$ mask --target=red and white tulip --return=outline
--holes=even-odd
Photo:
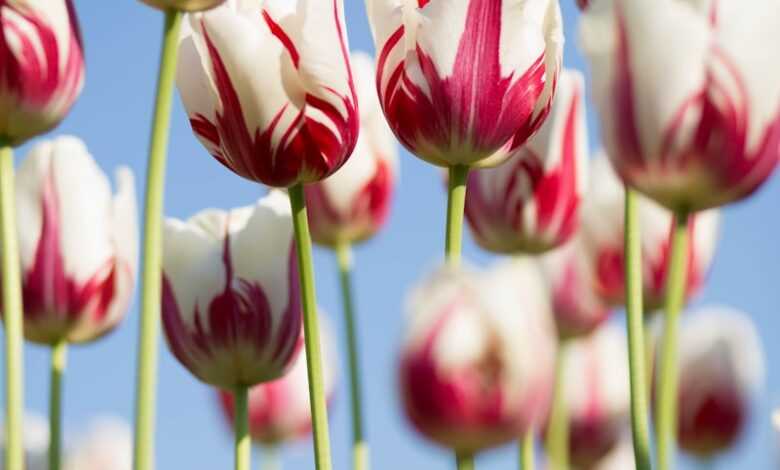
[[[400,368],[400,380],[403,402],[408,417],[417,430],[431,440],[460,452],[472,453],[512,441],[538,423],[546,412],[551,391],[555,341],[547,296],[536,265],[523,260],[501,266],[480,277],[472,273],[444,268],[426,280],[419,286],[410,300],[410,323],[404,344]]]
[[[598,291],[608,304],[623,305],[625,297],[624,262],[624,187],[615,174],[606,158],[602,155],[593,160],[591,168],[591,186],[583,205],[583,238],[596,269],[596,282]],[[638,213],[640,223],[643,264],[644,300],[648,310],[655,310],[663,306],[674,221],[671,212],[646,198],[640,198]],[[717,244],[720,215],[715,209],[692,215],[689,222],[689,250],[686,297],[693,297],[701,288],[711,265]]]
[[[119,324],[126,314],[130,304],[137,272],[138,233],[136,204],[133,174],[128,168],[120,168],[116,173],[117,194],[112,195],[110,182],[94,160],[81,140],[67,136],[40,143],[33,148],[18,168],[16,190],[16,196],[24,310],[24,334],[27,339],[38,343],[55,344],[63,340],[78,343],[92,341],[106,334]]]
[[[707,458],[731,448],[740,437],[749,420],[752,400],[763,385],[764,379],[764,363],[762,349],[758,333],[748,314],[721,307],[709,308],[690,315],[682,325],[680,340],[680,382],[678,396],[678,427],[680,448],[699,457]]]
[[[561,74],[550,115],[537,134],[516,150],[507,162],[492,168],[469,173],[465,213],[475,240],[482,248],[499,253],[541,253],[565,243],[578,229],[580,200],[587,186],[586,182],[588,150],[587,129],[585,118],[584,79],[578,71],[564,70]]]
[[[333,175],[320,182],[306,186],[305,190],[311,233],[315,242],[331,246],[341,242],[355,242],[364,240],[374,235],[383,225],[388,215],[398,174],[398,153],[395,139],[384,118],[377,99],[374,83],[374,67],[370,57],[362,53],[352,53],[352,61],[355,84],[360,104],[360,134],[353,154],[347,163]]]
[[[292,219],[287,196],[280,191],[273,191],[255,205],[226,211],[205,210],[186,222],[174,219],[167,220],[165,226],[163,272],[162,317],[165,334],[172,353],[194,376],[206,383],[227,389],[270,381],[279,378],[289,369],[299,350],[302,321],[297,261],[293,245]]]
[[[274,187],[285,187],[322,180],[340,168],[348,159],[356,143],[359,127],[357,98],[351,72],[343,12],[343,0],[229,0],[223,5],[207,12],[190,14],[181,42],[177,83],[194,132],[211,154],[221,163],[242,177]]]
[[[493,163],[508,155],[508,151],[522,145],[544,122],[551,104],[561,60],[563,41],[561,18],[558,2],[553,0],[473,0],[454,2],[443,0],[367,0],[367,7],[378,56],[376,81],[380,102],[390,126],[403,145],[416,156],[438,166],[473,165],[488,159]]]
[[[16,146],[31,138],[49,131],[63,119],[80,93],[84,79],[84,61],[81,37],[72,0],[13,0],[0,2],[0,136],[6,144]]]
[[[582,42],[591,64],[594,96],[600,110],[604,138],[617,172],[630,185],[673,211],[697,211],[722,205],[747,197],[766,180],[776,165],[780,151],[780,66],[780,52],[766,45],[780,42],[780,4],[772,0],[755,0],[748,5],[739,0],[717,0],[702,2],[671,0],[604,0],[593,4],[583,17]]]
[[[250,389],[248,398],[249,430],[253,441],[268,446],[275,446],[291,441],[309,437],[312,425],[308,388],[306,354],[300,353],[291,368],[282,378],[255,386]],[[329,329],[323,328],[321,337],[322,341],[324,391],[327,402],[331,403],[335,393],[337,380],[337,366],[334,348],[335,344]],[[222,390],[218,392],[221,407],[232,428],[234,416],[234,399],[232,393]]]
[[[201,11],[211,9],[224,3],[227,0],[141,0],[142,2],[158,9],[163,10],[193,11]]]

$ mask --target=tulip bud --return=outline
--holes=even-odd
[[[359,129],[357,98],[351,73],[343,14],[343,0],[248,0],[240,2],[229,2],[208,12],[191,15],[181,40],[177,83],[195,135],[218,161],[242,177],[274,187],[285,187],[322,180],[336,171],[347,161],[355,146]]]
[[[591,6],[583,17],[582,43],[592,65],[594,98],[599,108],[605,142],[617,171],[626,183],[675,212],[699,211],[739,200],[751,194],[769,177],[778,160],[780,144],[780,67],[766,67],[780,59],[775,49],[766,45],[780,42],[780,4],[772,0],[751,1],[748,7],[737,1],[698,2],[617,0]]]
[[[48,424],[45,418],[36,413],[25,412],[24,416],[22,434],[22,440],[24,447],[24,466],[25,470],[48,470],[49,429]],[[0,469],[4,469],[6,440],[5,436],[6,426],[0,422]]]
[[[155,8],[162,10],[173,10],[193,12],[206,10],[214,8],[225,2],[227,0],[140,0],[144,3]]]
[[[355,242],[364,240],[374,235],[383,225],[389,211],[398,171],[398,154],[395,140],[381,112],[376,94],[372,59],[364,53],[352,53],[353,74],[360,104],[360,134],[352,157],[338,172],[321,182],[306,186],[305,191],[312,238],[319,244],[332,246],[340,242]]]
[[[67,457],[64,468],[66,470],[130,470],[132,466],[132,435],[130,427],[122,420],[115,418],[101,418],[92,423],[87,434],[80,439],[74,449]]]
[[[116,173],[117,193],[112,195],[109,181],[95,162],[82,141],[74,137],[61,137],[34,146],[18,169],[16,196],[24,310],[24,334],[27,339],[36,343],[53,344],[63,340],[78,343],[92,341],[106,334],[119,324],[126,314],[130,304],[137,272],[138,230],[133,173],[127,168],[120,168]]]
[[[368,0],[367,8],[378,56],[376,80],[381,104],[390,126],[403,145],[420,158],[438,166],[473,165],[488,160],[495,164],[527,140],[545,120],[551,103],[560,65],[563,41],[562,24],[558,2],[554,0],[537,0],[518,2],[512,0],[451,2],[444,0],[421,0],[402,2],[395,0]],[[493,158],[498,151],[503,157]]]
[[[274,446],[309,436],[312,425],[309,400],[306,356],[302,353],[298,355],[289,371],[279,379],[252,387],[249,392],[248,401],[249,428],[252,440],[263,445]],[[337,367],[333,339],[329,328],[322,328],[322,340],[324,391],[327,400],[330,404],[334,395],[337,381]],[[233,394],[225,391],[218,391],[221,407],[232,428],[234,416],[234,407]],[[303,345],[303,335],[298,342]]]
[[[625,298],[624,263],[624,188],[611,168],[606,156],[599,156],[591,163],[591,186],[583,204],[583,238],[596,269],[596,280],[598,290],[607,303],[614,305],[623,305]],[[644,299],[647,311],[655,310],[663,306],[674,221],[670,212],[645,198],[640,198],[638,213],[640,223],[643,264]],[[700,291],[711,264],[717,243],[720,216],[717,211],[711,210],[691,216],[689,223],[689,250],[686,297],[690,298]]]
[[[553,311],[559,337],[563,339],[585,336],[592,332],[609,318],[613,310],[611,306],[607,305],[596,290],[596,278],[595,266],[585,251],[585,247],[580,237],[575,237],[572,241],[541,258],[541,263],[552,297]]]
[[[164,242],[162,314],[164,330],[172,353],[194,376],[206,383],[227,389],[270,381],[280,377],[289,369],[299,349],[299,340],[302,322],[297,261],[294,250],[291,214],[287,196],[279,191],[273,191],[252,207],[244,207],[228,211],[206,210],[185,222],[174,219],[166,220]]]
[[[682,326],[680,334],[680,358],[678,404],[678,427],[680,448],[699,457],[708,458],[733,446],[741,434],[749,419],[751,400],[761,388],[764,378],[764,362],[759,336],[750,318],[743,313],[723,307],[706,309],[690,315]]]
[[[465,212],[475,240],[482,248],[497,253],[539,253],[547,251],[566,242],[578,228],[580,200],[586,186],[585,182],[588,146],[584,104],[584,81],[580,72],[565,70],[561,75],[550,115],[538,133],[514,152],[510,160],[496,167],[472,172],[469,176]]]
[[[410,300],[410,323],[404,344],[400,368],[400,382],[405,410],[414,427],[429,439],[460,452],[471,453],[503,444],[515,439],[535,425],[546,412],[551,391],[555,341],[545,289],[535,265],[524,260],[501,266],[478,278],[475,274],[443,268],[417,288]]]
[[[0,87],[0,140],[7,145],[17,146],[29,139],[51,130],[64,118],[82,89],[84,78],[84,63],[81,37],[74,8],[70,0],[17,0],[0,2]]]

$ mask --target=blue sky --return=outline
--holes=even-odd
[[[395,374],[398,350],[403,327],[403,299],[412,284],[442,259],[445,200],[439,171],[404,153],[401,162],[401,182],[387,230],[357,250],[356,288],[363,359],[369,437],[372,445],[373,469],[380,470],[400,468],[439,470],[453,468],[451,455],[419,438],[408,426],[399,406]],[[104,170],[111,172],[122,163],[134,169],[141,195],[163,15],[132,0],[105,1],[76,0],[85,40],[88,67],[86,89],[71,114],[53,134],[69,133],[82,137]],[[780,251],[775,230],[780,230],[776,204],[780,199],[780,182],[777,175],[750,201],[726,209],[719,251],[709,282],[697,304],[716,303],[731,305],[750,313],[757,323],[769,357],[780,357],[776,336],[780,328]],[[214,393],[191,377],[161,344],[157,443],[158,469],[212,470],[232,467],[231,439],[216,406]],[[83,431],[92,415],[115,414],[132,420],[138,314],[137,301],[122,327],[99,343],[72,349],[65,385],[65,435]],[[206,207],[232,207],[250,204],[265,190],[232,174],[211,158],[194,138],[177,97],[173,119],[166,194],[166,214],[184,218]],[[760,399],[750,433],[738,448],[715,464],[714,468],[771,469],[777,440],[770,430],[769,410],[780,403],[780,375],[769,360],[767,392]],[[48,390],[48,350],[35,346],[25,347],[27,408],[46,414]],[[315,257],[320,304],[328,311],[338,334],[342,333],[334,256],[320,249]],[[342,373],[340,386],[331,416],[335,469],[349,468],[349,430],[346,375]],[[352,49],[374,50],[361,0],[344,0]],[[567,39],[564,64],[583,69],[583,61],[576,48],[576,11],[573,0],[563,0]],[[310,443],[304,442],[284,450],[285,468],[313,468]],[[480,468],[517,468],[512,446],[482,456]],[[465,256],[477,264],[488,264],[492,257],[480,252],[467,235]],[[599,144],[593,113],[590,119],[592,146]]]

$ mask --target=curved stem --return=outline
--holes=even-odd
[[[166,160],[173,92],[178,54],[178,43],[182,12],[168,10],[165,17],[163,40],[146,181],[146,195],[140,325],[137,370],[134,453],[134,470],[153,470],[154,452],[157,364],[161,293],[162,235],[163,198]]]
[[[677,357],[679,317],[685,301],[685,289],[687,281],[688,235],[688,213],[681,213],[676,216],[670,256],[667,272],[665,321],[660,362],[660,372],[657,393],[658,400],[656,404],[657,461],[659,470],[670,470],[673,465],[676,443],[677,421],[678,369]]]
[[[464,453],[456,452],[456,460],[457,470],[475,470],[475,462],[474,455],[469,453]]]
[[[2,257],[2,309],[5,328],[6,405],[5,418],[5,470],[23,470],[24,456],[22,437],[23,405],[23,314],[21,284],[21,274],[16,222],[13,149],[4,142],[0,142],[0,234],[2,238],[2,249],[0,253]]]
[[[248,398],[248,388],[239,386],[234,391],[235,415],[234,423],[235,437],[235,470],[250,470],[251,446],[251,441],[249,433]]]
[[[642,258],[641,243],[641,236],[638,216],[637,195],[633,189],[625,188],[625,226],[624,235],[626,304],[631,400],[631,426],[636,466],[637,470],[651,470],[649,443],[648,405],[647,394],[646,352],[647,344],[645,339],[643,305]]]
[[[456,165],[449,168],[448,189],[448,200],[446,230],[446,236],[445,253],[447,262],[454,267],[459,267],[461,258],[463,225],[466,191],[466,185],[469,169],[469,167],[462,165]]]
[[[549,426],[547,431],[546,442],[550,463],[550,470],[569,470],[569,421],[565,379],[568,342],[562,339],[556,358],[554,394]]]
[[[302,183],[289,188],[298,259],[304,315],[305,348],[307,363],[309,390],[316,465],[317,470],[330,470],[332,465],[327,413],[327,406],[324,391],[321,350],[313,264],[310,234],[308,224],[304,193]]]
[[[353,470],[368,470],[368,452],[369,448],[365,438],[362,411],[362,392],[360,380],[359,350],[357,340],[355,315],[351,284],[351,273],[352,269],[351,248],[349,242],[343,242],[336,245],[336,251],[339,269],[346,335],[350,381],[353,442]]]
[[[50,407],[49,411],[50,425],[49,458],[49,470],[59,470],[61,466],[62,435],[61,430],[62,408],[62,380],[67,361],[67,342],[63,340],[52,346],[51,357],[50,398]]]
[[[530,428],[522,438],[520,444],[520,470],[535,470],[535,452],[534,443],[535,432],[533,428]]]

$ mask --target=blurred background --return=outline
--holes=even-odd
[[[368,429],[374,470],[404,467],[408,469],[452,469],[451,454],[424,441],[408,426],[399,404],[396,375],[398,351],[404,324],[404,298],[413,284],[442,260],[445,204],[442,175],[432,167],[404,153],[401,160],[401,181],[388,227],[376,238],[356,250],[356,290]],[[119,165],[129,165],[136,174],[139,198],[142,194],[150,121],[162,27],[162,15],[134,0],[105,1],[76,0],[86,50],[87,74],[86,88],[70,116],[52,135],[73,134],[82,137],[103,169],[110,173]],[[757,324],[768,358],[780,357],[780,284],[780,245],[777,241],[780,228],[777,205],[780,200],[780,176],[776,176],[747,202],[726,209],[716,261],[702,295],[692,304],[726,304],[750,313]],[[215,392],[198,382],[179,365],[161,342],[158,413],[157,468],[203,470],[229,467],[232,459],[231,435],[218,407]],[[132,422],[138,315],[137,302],[123,325],[104,340],[85,347],[72,347],[65,384],[65,434],[67,443],[88,431],[91,418],[113,414]],[[183,219],[206,207],[229,208],[253,203],[266,189],[229,173],[209,156],[193,136],[178,98],[174,111],[166,192],[166,213]],[[749,432],[736,449],[714,463],[713,468],[774,469],[778,440],[771,427],[771,410],[780,405],[780,374],[770,358],[765,391],[757,400]],[[48,411],[49,349],[26,345],[26,409],[46,415]],[[338,335],[343,333],[335,260],[331,253],[318,248],[315,257],[319,303],[328,313]],[[350,436],[348,398],[344,361],[331,417],[335,469],[349,468]],[[362,0],[344,0],[351,47],[373,53],[373,46]],[[566,32],[565,66],[584,70],[585,64],[577,48],[578,11],[573,0],[562,0]],[[303,442],[284,449],[285,468],[314,468],[310,442]],[[512,446],[480,456],[485,468],[516,468],[516,449]],[[478,265],[490,265],[492,257],[480,251],[466,235],[465,258]],[[594,113],[589,111],[591,146],[596,149],[600,143]],[[695,462],[685,462],[681,469],[696,469]]]

